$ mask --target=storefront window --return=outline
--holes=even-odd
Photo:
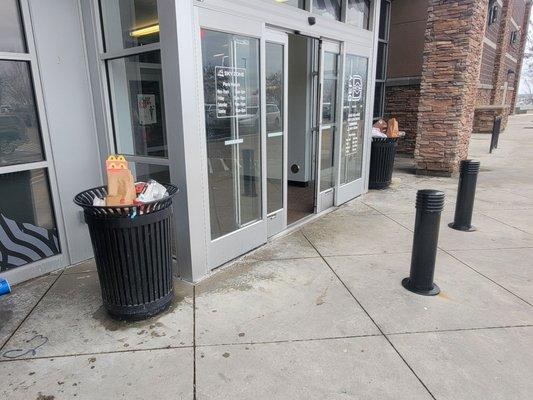
[[[366,107],[366,93],[368,60],[363,57],[348,54],[346,55],[344,79],[344,97],[343,112],[341,158],[341,184],[345,184],[356,180],[362,177],[362,166],[364,139],[365,113]]]
[[[341,17],[341,6],[342,0],[313,0],[313,12],[328,18],[334,19],[339,21]]]
[[[6,52],[25,53],[26,51],[25,35],[24,35],[18,0],[2,0],[0,3],[0,14],[2,17],[2,22],[0,25],[0,52]]]
[[[378,44],[378,50],[376,64],[376,79],[381,81],[385,81],[386,71],[386,59],[388,43],[380,41]]]
[[[154,179],[160,183],[170,183],[170,174],[169,167],[164,165],[160,165],[150,164],[138,162],[129,162],[128,165],[136,181],[146,182],[151,179]]]
[[[385,93],[385,89],[387,77],[387,67],[388,47],[389,35],[390,13],[390,0],[381,0],[381,8],[379,21],[379,30],[376,72],[376,80],[373,115],[374,119],[382,118],[384,114]]]
[[[0,174],[0,186],[1,190],[0,197],[0,272],[14,268],[58,254],[60,250],[59,240],[52,205],[48,180],[46,169],[37,169],[33,170]]]
[[[34,162],[44,160],[40,134],[40,129],[37,118],[35,101],[28,62],[1,60],[0,65],[0,166]]]
[[[284,48],[283,44],[270,43],[266,43],[266,103],[267,147],[267,206],[269,214],[283,208],[283,173],[284,165],[283,160],[284,102]]]
[[[346,21],[347,23],[363,29],[369,29],[370,0],[347,0]]]
[[[212,240],[225,235],[261,218],[261,162],[261,119],[260,98],[259,43],[258,39],[203,29],[202,34],[202,49],[205,110],[211,228]]]
[[[117,152],[126,155],[162,157],[167,157],[167,145],[164,118],[163,97],[163,86],[160,55],[160,51],[153,51],[138,55],[109,60],[108,64],[110,91],[112,99],[113,117]]]
[[[267,0],[265,1],[274,2],[280,4],[287,5],[303,9],[305,8],[305,0]]]
[[[106,51],[111,51],[124,49],[159,42],[159,29],[157,7],[157,0],[101,0],[100,3],[103,22]]]
[[[379,39],[388,41],[389,24],[390,8],[390,0],[381,0],[381,6],[379,22]]]

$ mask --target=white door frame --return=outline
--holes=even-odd
[[[261,56],[265,51],[264,26],[261,22],[206,9],[200,8],[198,12],[198,26],[197,37],[201,38],[201,30],[206,29],[254,38],[260,41],[260,85],[261,95],[260,100],[261,122],[260,136],[261,140],[261,218],[232,232],[213,240],[211,235],[210,214],[209,207],[205,211],[205,223],[209,240],[208,249],[208,263],[211,270],[265,243],[267,239],[266,194],[265,186],[266,182],[266,132],[266,118],[265,113],[266,97],[264,92],[265,82],[264,72],[265,68],[265,59]],[[198,103],[199,107],[198,113],[201,119],[203,127],[201,133],[205,151],[207,151],[207,144],[205,122],[205,114],[203,84],[198,93],[200,99]],[[203,82],[203,64],[201,56],[199,56],[198,69],[200,76],[199,82]],[[205,165],[202,172],[205,176],[205,182],[208,182],[207,171],[208,167]],[[197,54],[201,55],[201,40],[197,39],[199,47]],[[203,189],[209,193],[209,185]]]
[[[371,57],[372,51],[367,47],[345,41],[343,45],[342,59],[342,77],[341,110],[344,106],[344,85],[346,62],[346,55],[353,55],[362,57],[367,59],[366,90],[365,95],[365,109],[363,135],[362,148],[362,169],[360,178],[344,184],[340,183],[341,175],[341,167],[342,147],[343,143],[342,138],[342,114],[341,117],[341,131],[339,137],[337,148],[337,194],[335,200],[335,205],[337,206],[346,202],[364,193],[365,191],[365,178],[367,171],[367,165],[369,154],[366,148],[370,145],[369,140],[372,123],[372,109],[369,107],[371,99],[373,99],[374,86],[373,73],[373,68],[371,68]]]
[[[339,53],[337,97],[337,110],[335,140],[334,177],[335,187],[320,193],[320,162],[321,142],[320,131],[315,137],[317,141],[317,148],[315,168],[316,172],[316,203],[315,212],[318,213],[334,205],[338,205],[363,193],[367,186],[367,172],[369,137],[374,86],[375,56],[376,49],[375,40],[379,18],[379,1],[374,1],[371,13],[372,32],[316,17],[320,23],[312,26],[307,23],[308,12],[267,2],[251,2],[242,0],[206,0],[195,4],[198,30],[195,34],[197,42],[198,82],[203,82],[201,71],[201,51],[199,31],[202,27],[225,32],[260,38],[261,72],[262,142],[262,189],[263,219],[217,239],[211,241],[209,207],[205,208],[205,225],[207,240],[209,269],[215,268],[265,243],[270,231],[267,213],[266,158],[266,96],[264,91],[265,85],[265,44],[268,37],[266,24],[292,31],[297,31],[306,36],[314,37],[321,40],[322,48],[319,57],[322,58],[324,51],[331,50]],[[354,48],[358,48],[357,53],[368,58],[366,118],[362,178],[354,185],[339,185],[340,151],[342,132],[342,97],[344,89],[344,75],[343,62],[345,53]],[[203,91],[200,84],[198,106],[202,129],[202,140],[206,149]],[[278,231],[284,222],[272,223],[272,232]],[[208,182],[206,169],[203,170],[204,182]],[[204,188],[208,199],[208,187]],[[322,93],[317,99],[322,102]],[[294,18],[298,13],[302,18]],[[321,118],[321,111],[316,117]],[[318,71],[323,74],[321,66]]]
[[[288,189],[287,185],[288,179],[288,60],[288,36],[286,32],[266,28],[264,36],[265,43],[274,43],[283,45],[283,125],[281,134],[283,135],[283,165],[282,188],[283,192],[282,209],[267,214],[267,236],[270,237],[286,229],[287,225],[287,193]],[[265,176],[265,184],[264,189],[268,201],[268,189],[267,176]],[[265,85],[262,89],[266,96],[266,68],[265,71]],[[266,133],[266,142],[268,139],[272,133]],[[261,57],[266,60],[266,47],[265,52]],[[264,162],[268,165],[268,153]],[[265,207],[265,210],[268,210],[268,203]],[[265,119],[267,110],[264,109]],[[266,131],[266,123],[265,125],[265,133]]]
[[[323,130],[331,126],[323,124],[323,108],[324,56],[326,52],[337,54],[337,76],[336,101],[335,120],[334,141],[333,145],[336,154],[339,140],[341,115],[339,105],[339,94],[342,90],[341,69],[341,43],[325,39],[321,39],[320,43],[319,66],[319,86],[318,111],[317,115],[318,121],[317,149],[316,160],[316,212],[319,213],[333,206],[335,199],[335,193],[337,178],[337,156],[335,153],[333,161],[334,167],[333,187],[327,189],[323,191],[320,190],[321,182],[322,138]]]

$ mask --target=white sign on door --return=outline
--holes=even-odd
[[[357,108],[357,103],[361,101],[363,90],[362,77],[356,74],[354,75],[350,75],[348,80],[347,101],[348,110],[345,140],[345,156],[351,156],[357,154],[359,146],[359,140],[358,136],[361,117],[361,113]]]
[[[155,95],[151,94],[137,94],[137,100],[139,119],[139,124],[143,126],[157,123],[157,121]]]
[[[216,66],[215,71],[216,103],[216,110],[217,118],[233,118],[247,115],[247,100],[245,80],[246,73],[246,69],[242,68]]]

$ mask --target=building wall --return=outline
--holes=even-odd
[[[427,11],[428,5],[427,0],[396,0],[391,2],[390,35],[387,78],[420,77],[422,69],[422,54],[424,46],[424,39],[427,17]]]
[[[492,89],[485,88],[481,87],[479,87],[483,85],[478,85],[478,89],[476,99],[476,107],[479,106],[490,105],[491,101]]]
[[[497,44],[489,39],[485,38],[483,46],[483,52],[481,60],[481,68],[479,82],[485,85],[492,85],[493,81],[495,66],[497,51]]]
[[[395,117],[399,120],[400,130],[406,131],[406,136],[399,146],[399,152],[413,154],[419,115],[417,108],[420,100],[420,78],[423,67],[423,49],[428,13],[428,0],[394,0],[391,5],[390,46],[388,64],[388,78],[386,86],[385,118]],[[514,110],[517,85],[522,60],[531,5],[528,6],[528,0],[498,0],[499,8],[499,16],[497,21],[489,26],[485,22],[483,37],[478,81],[473,100],[476,109],[494,105],[503,106],[498,110]],[[510,44],[511,31],[521,29],[518,42]],[[482,115],[476,121],[488,122],[487,111],[480,109]],[[515,74],[507,74],[510,69]],[[506,99],[503,103],[504,90]],[[493,107],[491,113],[495,112]],[[487,131],[491,129],[483,128]]]
[[[92,93],[85,49],[85,41],[78,2],[67,0],[56,0],[44,2],[37,0],[31,0],[30,4],[46,109],[46,113],[53,150],[53,159],[56,169],[61,205],[66,233],[64,243],[68,245],[69,262],[73,264],[87,259],[93,256],[88,230],[81,216],[81,209],[72,202],[76,194],[88,188],[98,186],[103,183],[92,101]]]
[[[398,152],[413,154],[416,138],[417,118],[420,88],[420,78],[422,70],[422,57],[427,17],[428,0],[396,0],[391,2],[390,47],[389,52],[386,90],[385,95],[385,118],[395,117],[398,121],[400,130],[407,132],[405,138],[399,141]]]
[[[405,137],[399,141],[398,148],[398,152],[413,154],[416,142],[417,120],[417,116],[419,104],[420,88],[420,83],[415,84],[410,84],[391,86],[387,86],[386,91],[385,109],[386,111],[385,118],[395,117],[398,121],[400,129],[406,132]]]
[[[511,112],[514,108],[514,93],[516,84],[518,80],[527,32],[530,6],[526,0],[498,0],[496,4],[500,5],[498,21],[486,27],[479,84],[487,88],[491,85],[491,100],[487,104],[485,92],[478,92],[477,106],[493,105],[506,106]],[[514,31],[518,31],[518,39],[515,43],[511,43],[511,36]]]

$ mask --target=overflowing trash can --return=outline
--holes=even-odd
[[[372,139],[371,150],[371,155],[369,177],[369,189],[386,189],[391,183],[398,138],[399,137],[375,137]]]
[[[106,185],[84,191],[75,196],[74,202],[83,208],[85,220],[88,225],[96,263],[104,306],[111,316],[124,320],[139,320],[148,318],[166,309],[173,298],[172,257],[172,200],[178,189],[175,185],[163,184],[167,191],[166,195],[158,200],[137,204],[111,206],[95,205],[95,199],[105,199],[108,195]]]

